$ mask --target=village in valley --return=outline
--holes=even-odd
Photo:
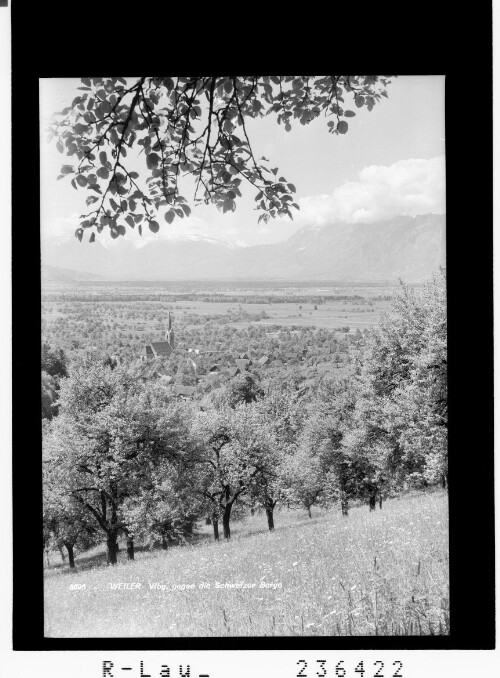
[[[185,399],[191,399],[197,390],[206,392],[221,385],[239,375],[248,375],[256,371],[265,378],[264,368],[279,368],[283,363],[283,359],[296,366],[296,374],[303,379],[300,390],[301,393],[314,386],[317,369],[311,366],[302,367],[307,353],[305,349],[287,351],[284,355],[278,351],[270,355],[263,355],[253,360],[245,352],[229,356],[225,350],[204,351],[199,348],[184,348],[175,345],[175,334],[172,324],[172,319],[169,311],[168,324],[164,340],[145,345],[141,357],[142,364],[138,367],[136,374],[139,379],[159,379],[170,387],[168,392],[174,397]],[[190,381],[195,382],[193,386],[176,383],[173,375],[168,373],[165,364],[165,359],[171,356],[175,349],[181,352],[192,371]],[[266,334],[268,339],[278,339],[280,331]],[[210,365],[207,369],[198,365],[201,363],[207,364],[207,358]],[[299,334],[299,330],[291,330],[295,334]],[[116,360],[120,360],[119,356],[112,356]],[[325,367],[320,372],[325,371]]]

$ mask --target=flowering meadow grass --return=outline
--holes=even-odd
[[[121,560],[116,567],[78,568],[73,573],[63,568],[45,570],[45,635],[49,637],[105,637],[357,635],[440,635],[449,633],[448,504],[446,491],[435,491],[389,500],[370,514],[366,505],[353,508],[345,519],[338,510],[314,510],[312,520],[303,511],[277,511],[274,533],[267,532],[265,513],[234,524],[231,542],[210,543],[207,526],[200,527],[201,539],[194,544],[165,551],[141,551],[133,562]],[[129,589],[119,584],[137,585]]]

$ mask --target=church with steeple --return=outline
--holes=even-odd
[[[157,358],[170,356],[175,347],[175,334],[172,325],[171,313],[169,311],[168,318],[168,326],[166,333],[165,340],[144,345],[141,356],[141,360],[148,360]]]

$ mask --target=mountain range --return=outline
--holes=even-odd
[[[78,242],[72,235],[66,239],[54,237],[42,240],[42,275],[45,280],[89,279],[126,280],[179,280],[254,279],[392,281],[400,277],[409,282],[418,282],[427,278],[441,265],[445,264],[445,243],[446,215],[427,214],[414,217],[404,216],[368,224],[362,223],[337,223],[301,228],[285,241],[266,245],[244,246],[221,240],[190,234],[183,238],[158,239],[137,247],[132,241],[120,238],[107,247],[97,240],[92,244]]]

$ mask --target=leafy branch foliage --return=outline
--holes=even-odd
[[[131,81],[121,78],[83,78],[79,93],[68,107],[53,117],[49,127],[49,140],[55,139],[59,152],[71,157],[73,164],[63,164],[59,178],[71,177],[72,187],[88,191],[87,205],[91,210],[83,215],[75,235],[81,241],[85,230],[90,231],[90,242],[106,227],[114,239],[136,227],[140,233],[146,224],[152,232],[158,232],[160,213],[169,225],[177,218],[189,216],[191,209],[180,188],[183,178],[190,176],[194,181],[194,203],[213,203],[223,212],[234,211],[243,181],[255,189],[255,208],[265,222],[277,216],[292,216],[292,210],[300,209],[294,198],[295,188],[266,157],[255,157],[247,127],[248,120],[272,116],[290,132],[293,120],[304,125],[323,115],[332,134],[347,134],[348,119],[356,115],[356,109],[365,108],[369,111],[387,95],[388,76],[361,76],[331,75],[326,76],[271,76],[141,77]]]

